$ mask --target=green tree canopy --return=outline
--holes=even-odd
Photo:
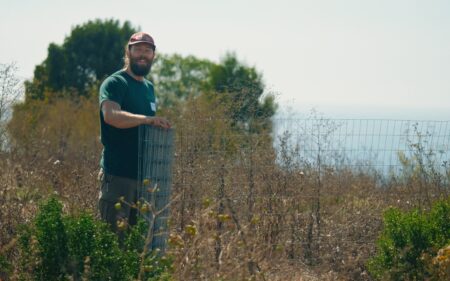
[[[276,105],[272,96],[263,97],[265,89],[261,74],[258,73],[254,67],[249,67],[238,60],[236,54],[230,52],[218,64],[211,61],[190,56],[185,57],[178,55],[158,55],[157,59],[151,73],[151,79],[154,83],[160,106],[164,108],[169,108],[186,101],[187,98],[206,94],[215,96],[219,95],[223,102],[228,104],[229,110],[228,115],[233,119],[234,123],[247,126],[254,120],[267,120],[275,114],[276,109]]]
[[[151,77],[150,78],[154,83],[156,93],[158,97],[158,101],[161,106],[166,108],[171,107],[180,102],[184,101],[189,97],[199,96],[200,94],[210,88],[210,78],[211,70],[214,65],[214,63],[208,60],[198,58],[194,56],[190,56],[184,57],[177,54],[170,55],[158,54],[151,72]]]
[[[240,62],[235,53],[229,53],[218,63],[192,56],[185,57],[178,55],[158,55],[151,73],[151,79],[154,83],[160,106],[164,108],[169,108],[183,102],[190,97],[195,97],[203,94],[219,96],[229,109],[228,114],[235,126],[249,130],[260,131],[263,127],[270,130],[270,118],[275,114],[276,106],[273,96],[269,95],[264,97],[265,88],[262,79],[262,75],[258,73],[254,67],[250,67]]]
[[[101,20],[97,19],[74,27],[69,36],[66,37],[62,45],[51,43],[48,48],[48,54],[44,62],[35,67],[34,76],[33,80],[26,82],[26,99],[44,99],[46,94],[53,93],[74,93],[80,95],[86,95],[91,87],[108,75],[116,71],[123,66],[123,59],[124,47],[130,36],[137,30],[127,21],[122,24],[116,20]]]
[[[243,126],[251,131],[260,131],[263,127],[270,128],[270,118],[275,114],[276,106],[273,95],[263,96],[265,89],[261,74],[258,73],[254,67],[249,67],[238,61],[236,55],[232,53],[228,53],[220,63],[215,65],[212,69],[210,77],[210,84],[213,91],[223,96],[226,101],[230,103],[231,110],[230,114],[233,121],[238,126]]]

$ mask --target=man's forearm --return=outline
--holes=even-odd
[[[122,110],[119,104],[112,101],[104,101],[102,104],[102,111],[105,123],[117,128],[124,129],[135,127],[144,124],[151,125],[163,128],[170,128],[171,126],[169,122],[164,118],[147,116],[139,114],[135,114]]]
[[[114,110],[105,120],[106,123],[117,128],[124,129],[135,127],[144,124],[152,124],[152,117],[147,116],[143,115],[130,113],[126,111],[118,110]]]

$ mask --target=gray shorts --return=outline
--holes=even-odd
[[[125,220],[127,224],[135,225],[137,220],[137,210],[128,206],[137,202],[137,191],[138,181],[127,178],[106,174],[101,170],[99,174],[100,183],[99,202],[99,210],[102,219],[110,224],[113,231],[119,234],[118,222]],[[120,197],[123,197],[126,203],[121,203],[121,208],[116,210],[115,204],[120,201]]]

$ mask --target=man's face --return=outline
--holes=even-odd
[[[152,64],[154,56],[154,51],[151,45],[144,43],[137,43],[139,44],[132,45],[129,52],[130,70],[137,76],[146,76],[150,71]]]

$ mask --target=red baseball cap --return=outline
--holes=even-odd
[[[153,48],[156,48],[153,38],[148,34],[143,32],[137,32],[131,36],[128,42],[128,46],[129,46],[140,43],[145,43],[149,44],[153,46]]]

